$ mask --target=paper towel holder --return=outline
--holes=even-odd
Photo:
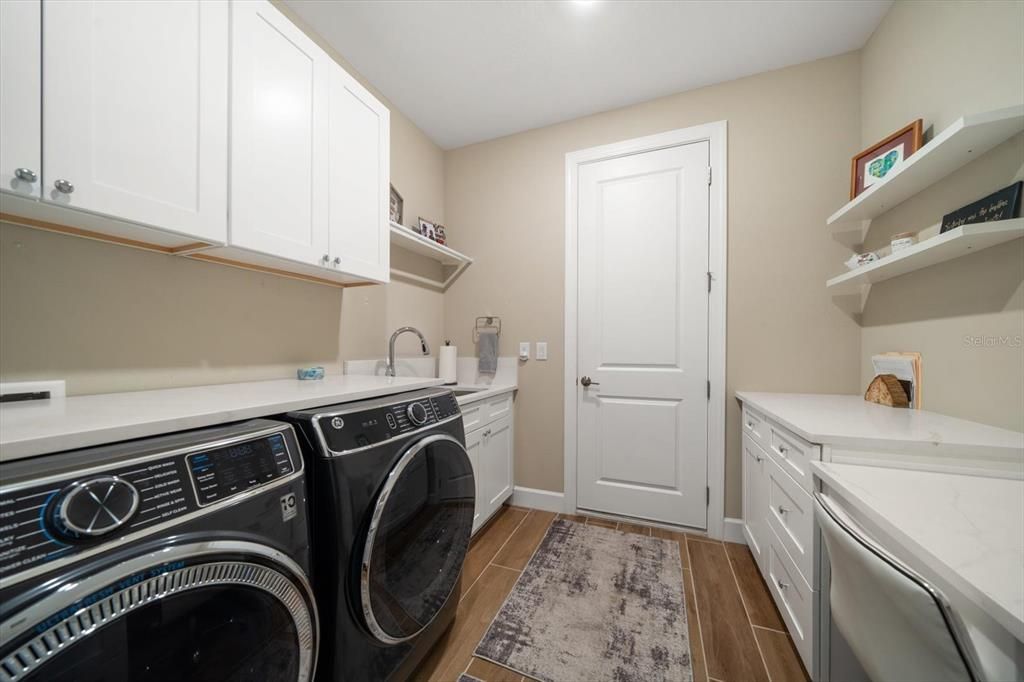
[[[474,342],[479,342],[479,334],[481,330],[492,329],[496,330],[496,334],[500,336],[502,323],[500,317],[496,316],[480,316],[476,318],[473,333]]]

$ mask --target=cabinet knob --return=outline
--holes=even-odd
[[[789,586],[789,584],[784,582],[780,579],[781,580],[777,580],[777,584],[780,589],[787,589]]]
[[[789,512],[789,510],[780,504],[778,507],[778,511],[780,515],[783,515]]]
[[[330,256],[329,258],[329,254],[324,254],[321,259],[322,262],[325,263],[329,262]]]
[[[64,179],[59,179],[54,182],[54,186],[56,190],[64,194],[70,194],[74,192],[74,185],[70,182]]]
[[[20,180],[31,183],[35,182],[38,178],[37,174],[29,168],[16,168],[14,175]]]
[[[778,450],[780,454],[784,454],[789,450],[784,446],[779,444],[778,449]]]
[[[341,261],[341,258],[339,257],[335,257],[332,262],[333,262],[334,265],[339,265]]]
[[[759,463],[763,461],[763,458],[759,456],[756,455],[754,456],[757,462]]]

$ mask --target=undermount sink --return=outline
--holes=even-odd
[[[459,388],[452,391],[455,397],[473,394],[487,389],[479,388]]]

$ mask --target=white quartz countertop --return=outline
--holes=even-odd
[[[473,403],[491,398],[509,392],[516,390],[517,386],[513,384],[481,385],[459,385],[447,387],[458,393],[461,390],[470,390],[474,392],[461,395],[457,395],[456,399],[460,406]]]
[[[0,461],[4,461],[252,418],[295,410],[377,397],[439,385],[442,381],[436,378],[329,375],[324,380],[304,381],[289,379],[81,396],[30,402],[0,404]]]
[[[828,445],[880,449],[912,445],[936,448],[983,449],[1024,456],[1024,433],[981,424],[922,410],[892,408],[868,402],[858,395],[840,395],[750,392],[740,391],[735,394],[739,400],[764,413],[810,442]]]
[[[892,539],[892,544],[884,538],[875,538],[904,560],[908,553],[965,598],[974,603],[1012,633],[1019,641],[1024,641],[1024,481],[1008,479],[841,464],[813,462],[814,474],[840,497],[843,505],[862,515]]]

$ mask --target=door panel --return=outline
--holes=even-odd
[[[389,278],[390,233],[389,222],[389,111],[337,64],[332,64],[330,69],[329,230],[329,250],[332,265],[349,273],[384,282]],[[340,263],[334,264],[334,258],[340,258]]]
[[[0,189],[23,195],[39,197],[42,183],[41,140],[41,4],[39,0],[6,0],[0,3]],[[15,173],[19,167],[34,172],[37,179],[33,182],[18,178]]]
[[[493,422],[484,429],[484,443],[481,455],[483,474],[483,486],[482,495],[487,506],[487,514],[497,508],[512,492],[513,479],[512,466],[513,437],[510,418],[504,417]]]
[[[708,263],[708,143],[702,142],[591,163],[580,167],[578,192],[579,296],[578,375],[592,378],[591,387],[578,386],[578,507],[701,528],[706,528],[708,305],[706,282]]]
[[[304,263],[327,265],[328,243],[327,221],[328,153],[328,70],[331,59],[270,3],[246,1],[232,4],[232,36],[231,245]]]
[[[158,0],[142,3],[84,0],[73,2],[45,1],[43,8],[43,27],[46,38],[43,51],[44,89],[43,131],[45,139],[43,197],[49,201],[166,229],[204,240],[223,242],[226,238],[227,212],[227,157],[228,9],[226,2],[201,0]],[[73,184],[73,193],[61,193],[54,184],[61,180]]]

